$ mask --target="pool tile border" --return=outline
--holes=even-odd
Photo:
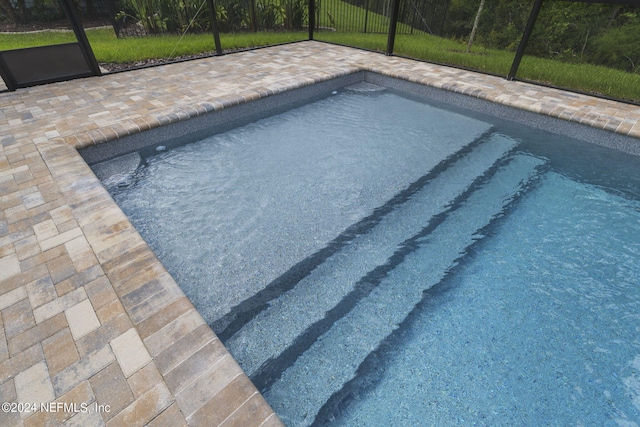
[[[369,71],[640,138],[640,107],[426,63],[318,42],[303,42],[207,59],[25,89],[0,95],[0,275],[0,392],[3,402],[36,401],[101,405],[102,412],[0,412],[1,425],[129,425],[282,425],[279,420],[75,150],[359,71]]]

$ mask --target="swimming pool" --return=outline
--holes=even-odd
[[[287,425],[327,424],[364,425],[451,424],[633,423],[639,420],[638,284],[640,211],[637,158],[489,116],[407,96],[375,86],[356,85],[302,107],[170,150],[163,143],[94,168],[125,212]]]

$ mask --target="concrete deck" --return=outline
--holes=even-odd
[[[273,426],[282,424],[77,153],[76,148],[91,145],[355,71],[369,70],[640,138],[640,107],[420,62],[316,42],[303,42],[213,58],[31,88],[0,95],[0,401],[11,403],[0,412],[1,426],[119,426],[124,425],[191,426]]]

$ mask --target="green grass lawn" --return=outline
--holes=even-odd
[[[554,60],[525,56],[516,77],[565,88],[639,102],[640,98],[640,75],[600,66],[587,64],[569,64]],[[155,58],[174,58],[180,56],[214,51],[213,35],[208,34],[187,35],[182,38],[176,35],[118,38],[110,28],[100,28],[86,31],[98,62],[107,63],[126,63]],[[514,52],[488,49],[475,45],[470,54],[464,53],[465,45],[460,42],[424,34],[407,35],[399,34],[396,38],[394,54],[430,61],[458,66],[499,75],[507,75],[514,57]],[[231,50],[289,42],[307,39],[307,32],[269,32],[221,34],[221,42],[224,50]],[[76,41],[73,32],[54,32],[19,34],[0,34],[0,50],[4,50]],[[324,41],[382,51],[386,48],[387,34],[368,34],[338,31],[322,31],[316,33],[315,38]]]
[[[593,64],[574,64],[530,56],[524,56],[517,74],[518,79],[533,81],[574,90],[607,96],[640,103],[640,75]],[[465,53],[466,45],[460,42],[424,34],[418,35],[396,35],[394,54],[433,62],[453,65],[489,73],[507,76],[514,58],[514,52],[484,48],[475,45],[470,54]],[[321,32],[315,38],[325,41],[373,50],[385,51],[387,36],[380,34],[359,34],[335,32]]]
[[[5,50],[25,48],[74,42],[76,41],[76,37],[72,31],[67,31],[53,30],[51,31],[36,32],[19,34],[13,33],[8,34],[4,33],[0,33],[0,50]]]
[[[87,35],[96,57],[99,62],[109,62],[122,63],[131,62],[154,58],[173,58],[183,55],[188,55],[215,51],[214,39],[212,34],[188,34],[183,37],[175,35],[167,35],[140,37],[116,38],[112,30],[89,30]],[[235,50],[243,48],[270,45],[302,40],[307,40],[308,32],[260,32],[258,33],[244,33],[224,34],[220,35],[222,47],[226,50]]]
[[[172,58],[180,56],[215,51],[214,39],[211,33],[197,34],[188,34],[183,37],[176,35],[160,35],[154,36],[117,38],[112,28],[101,28],[97,29],[87,29],[86,33],[98,62],[109,63],[125,63],[157,58]],[[224,49],[233,50],[250,47],[270,45],[308,39],[308,31],[300,32],[268,32],[220,34],[221,42]],[[72,31],[62,32],[51,32],[16,34],[0,34],[0,50],[5,50],[73,42],[77,41]]]

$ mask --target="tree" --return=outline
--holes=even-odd
[[[6,15],[9,20],[11,24],[17,24],[18,20],[14,10],[9,0],[0,0],[0,10],[2,10]]]
[[[634,73],[640,72],[640,45],[637,43],[640,36],[640,22],[635,23],[631,22],[619,27],[612,29],[594,39],[594,59],[601,64],[625,70]]]
[[[474,22],[470,36],[467,44],[466,53],[470,53],[470,50],[475,37],[475,36],[478,26],[481,14],[485,4],[485,0],[481,0],[480,3],[478,10],[476,14]]]

